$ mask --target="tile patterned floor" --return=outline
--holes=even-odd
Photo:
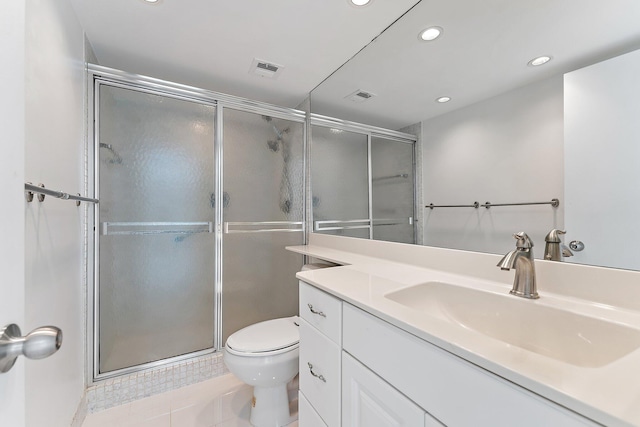
[[[231,374],[227,374],[213,379],[189,386],[88,415],[84,422],[82,427],[251,427],[249,420],[252,388],[244,384]],[[297,411],[297,401],[293,401],[292,410]],[[292,423],[287,427],[298,427],[298,421]]]

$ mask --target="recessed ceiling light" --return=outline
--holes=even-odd
[[[444,96],[437,98],[435,101],[439,103],[445,103],[450,101],[451,99],[451,98],[447,96]]]
[[[432,41],[438,38],[442,34],[443,30],[441,27],[433,26],[434,27],[430,27],[423,30],[419,33],[419,39],[423,41]]]
[[[370,0],[348,0],[350,4],[357,6],[364,6],[370,3],[372,1]]]
[[[536,58],[535,58],[528,62],[529,67],[530,66],[539,66],[545,64],[551,60],[553,58],[550,56],[541,56]]]
[[[143,0],[147,3],[157,3],[160,1],[158,0]]]

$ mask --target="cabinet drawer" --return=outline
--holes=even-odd
[[[299,296],[299,310],[300,316],[320,331],[335,343],[341,345],[342,302],[339,299],[308,284],[300,281]]]
[[[590,426],[595,427],[597,424],[527,390],[503,379],[361,310],[345,303],[343,313],[343,348],[377,374],[447,426],[537,427],[542,426],[560,426],[567,427]]]
[[[341,393],[341,350],[337,345],[304,320],[300,320],[300,326],[299,379],[300,389],[308,401],[322,418],[328,427],[340,427]]]
[[[298,404],[299,406],[298,414],[299,426],[308,427],[327,427],[322,419],[304,396],[303,392],[299,392]]]
[[[342,390],[343,396],[342,427],[425,427],[425,412],[411,401],[344,351],[342,357]]]

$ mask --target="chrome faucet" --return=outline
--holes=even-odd
[[[570,249],[561,242],[560,235],[566,234],[566,231],[554,229],[549,232],[545,238],[545,246],[544,259],[554,261],[562,261],[564,257],[574,256]]]
[[[507,271],[513,268],[516,269],[513,287],[509,293],[524,298],[535,299],[539,298],[536,287],[535,270],[532,247],[533,243],[524,231],[512,235],[517,240],[516,249],[506,254],[497,265],[500,268]]]

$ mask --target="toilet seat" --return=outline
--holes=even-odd
[[[281,318],[257,323],[246,327],[234,333],[228,337],[226,344],[226,350],[231,354],[243,356],[250,356],[262,357],[276,355],[297,349],[299,345],[298,317],[294,316],[289,318]]]

